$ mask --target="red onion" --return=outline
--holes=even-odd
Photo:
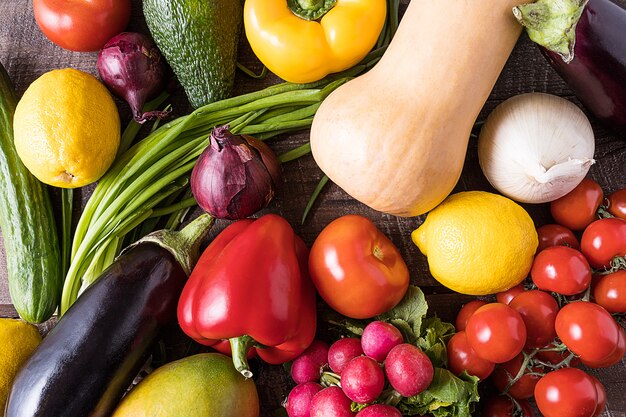
[[[109,40],[100,51],[97,62],[97,66],[101,79],[116,96],[123,99],[130,105],[134,120],[141,124],[151,118],[164,117],[168,112],[154,111],[142,113],[142,109],[146,101],[156,98],[165,88],[167,80],[167,68],[164,60],[155,44],[146,36],[142,34],[129,32],[123,32]]]
[[[217,218],[223,218],[233,220],[246,218],[269,204],[281,179],[280,164],[276,156],[267,145],[255,138],[247,135],[233,135],[229,130],[228,126],[214,128],[210,138],[210,144],[200,156],[191,174],[191,190],[200,207],[208,213]]]

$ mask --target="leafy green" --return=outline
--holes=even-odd
[[[435,368],[434,376],[433,380],[428,389],[416,396],[404,398],[397,406],[403,414],[412,416],[430,414],[436,417],[471,417],[475,404],[479,399],[477,388],[479,379],[475,377],[464,374],[461,379],[444,368]]]
[[[443,367],[447,366],[447,350],[446,345],[448,341],[455,333],[455,329],[453,325],[449,323],[441,321],[438,317],[423,319],[421,334],[417,341],[417,346],[421,348],[428,356],[435,367]]]
[[[408,343],[415,344],[422,330],[422,321],[426,314],[428,309],[428,305],[424,295],[420,288],[416,286],[409,286],[407,292],[401,302],[388,312],[376,317],[379,320],[388,321],[399,329]]]

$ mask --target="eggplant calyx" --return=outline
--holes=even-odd
[[[588,0],[540,0],[536,2],[513,7],[513,14],[521,25],[525,27],[531,40],[541,46],[560,55],[564,62],[569,63],[574,59],[574,50],[576,38],[576,27]]]
[[[235,369],[243,375],[247,379],[251,378],[253,374],[248,365],[247,356],[250,349],[257,346],[257,342],[252,337],[247,335],[236,337],[229,339],[232,354],[232,358]]]
[[[200,251],[200,246],[203,240],[208,234],[215,220],[213,217],[207,214],[202,214],[180,231],[167,230],[167,229],[157,231],[146,236],[127,248],[127,250],[136,245],[147,242],[154,243],[169,251],[181,266],[187,275],[189,276],[199,257]]]

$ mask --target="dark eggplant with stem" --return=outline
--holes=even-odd
[[[148,236],[126,250],[79,298],[53,328],[17,375],[10,392],[4,417],[104,417],[110,414],[146,360],[150,348],[164,325],[175,321],[179,296],[198,257],[200,244],[213,223],[213,218],[206,214],[199,217],[180,232],[163,230]]]
[[[599,119],[620,132],[626,132],[626,0],[540,0],[535,3],[528,4],[514,8],[514,13],[520,23],[526,27],[530,38],[541,46],[542,51],[550,63],[571,88],[583,104]]]

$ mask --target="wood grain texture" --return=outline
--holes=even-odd
[[[322,228],[332,220],[344,214],[355,213],[369,217],[398,246],[410,269],[413,283],[421,286],[428,295],[431,314],[435,313],[446,320],[452,321],[460,306],[471,298],[455,294],[441,286],[429,275],[426,259],[410,241],[409,235],[423,220],[423,216],[409,219],[400,218],[376,212],[356,202],[335,185],[329,185],[321,194],[305,225],[300,224],[302,213],[310,195],[322,174],[310,156],[284,165],[284,185],[277,197],[264,212],[279,213],[286,217],[309,246]],[[6,66],[20,96],[29,84],[46,71],[59,68],[73,67],[96,75],[96,53],[76,53],[63,50],[49,42],[39,30],[34,21],[31,2],[27,0],[1,0],[0,5],[0,61]],[[481,113],[479,119],[484,119],[495,106],[513,95],[535,91],[559,95],[580,105],[569,88],[550,67],[532,43],[522,36]],[[591,118],[596,138],[596,164],[591,168],[590,176],[600,183],[607,193],[622,188],[626,188],[626,137],[617,137]],[[258,385],[263,408],[262,415],[270,417],[289,391],[291,381],[281,368],[258,364]],[[626,417],[626,361],[620,364],[609,369],[590,371],[606,385],[608,396],[606,416]],[[482,174],[478,162],[475,139],[470,139],[463,173],[454,191],[471,190],[494,191]],[[171,359],[183,352],[188,354],[200,348],[187,339],[174,327],[165,336]],[[15,310],[11,307],[6,282],[5,258],[3,248],[0,255],[0,317],[16,317]],[[279,154],[308,141],[307,131],[273,140],[270,144]],[[254,80],[239,74],[236,81],[236,94],[248,92],[279,81],[276,77],[271,75],[262,81]],[[538,225],[550,222],[548,205],[524,205]],[[133,20],[129,29],[148,33],[141,14],[140,0],[134,0]],[[172,98],[175,117],[188,113],[190,108],[180,89]],[[244,64],[258,69],[260,65],[243,41],[239,59]],[[76,198],[84,204],[93,187],[76,191]],[[124,122],[129,120],[130,113],[125,103],[117,102]],[[228,222],[218,221],[212,232],[214,237]],[[75,213],[75,220],[82,207],[78,206]],[[58,193],[52,192],[53,198],[58,201]]]

